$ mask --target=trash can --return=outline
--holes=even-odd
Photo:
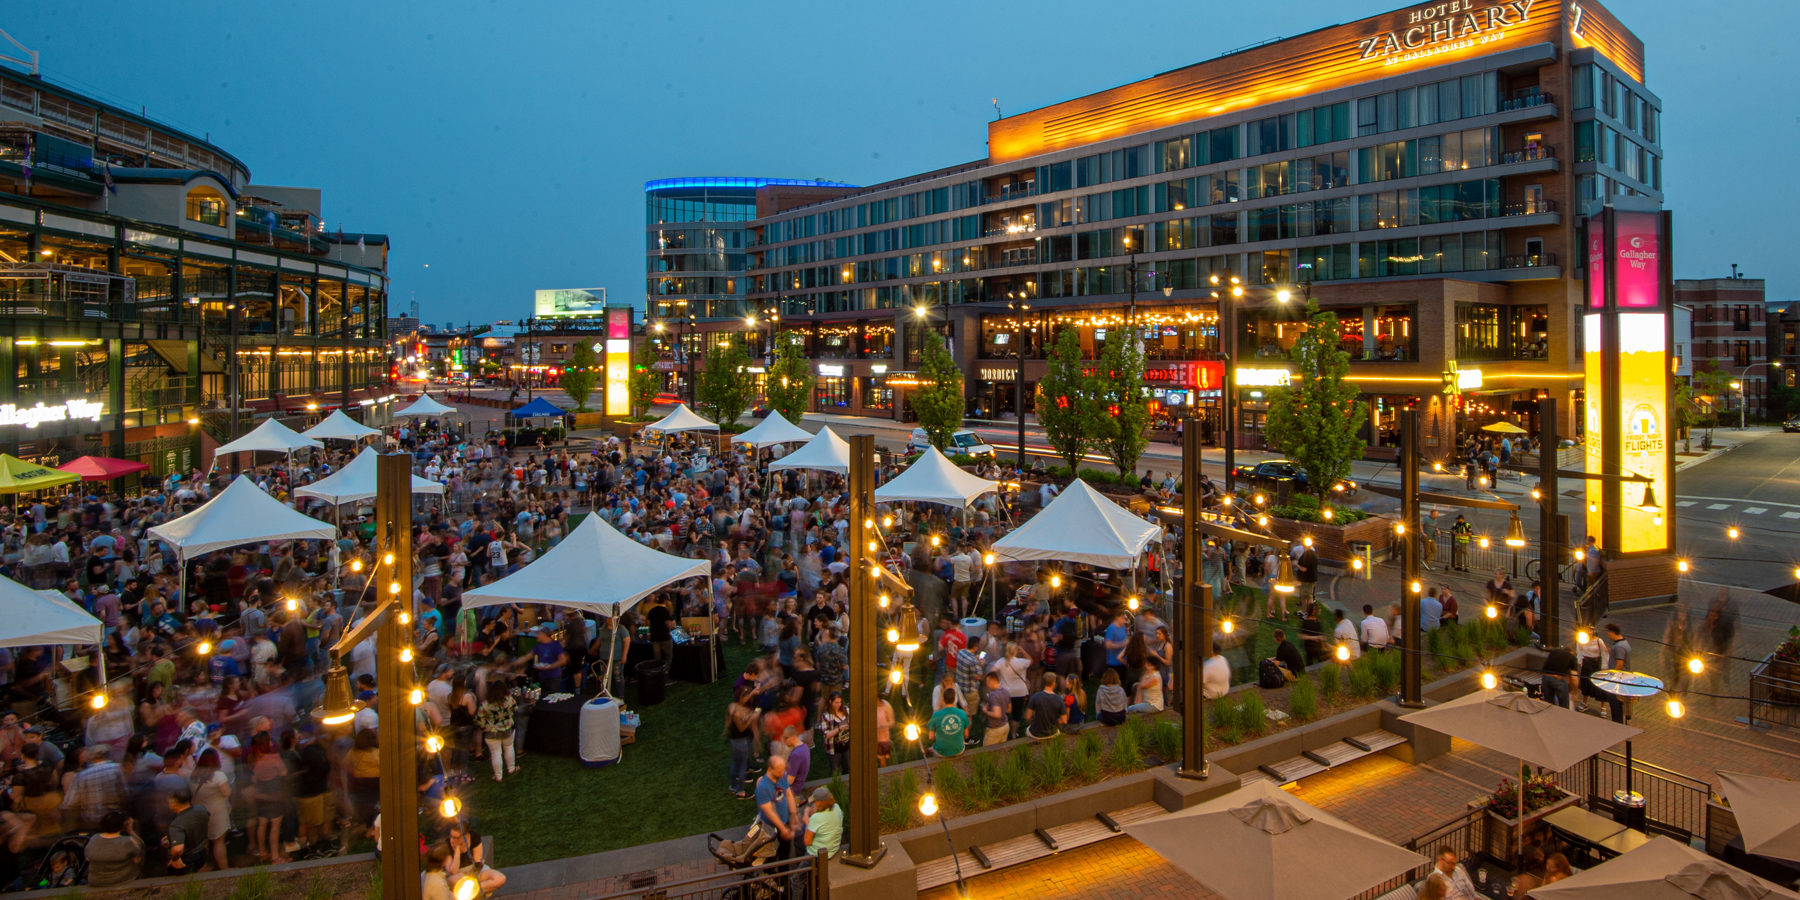
[[[636,664],[635,671],[638,682],[638,701],[640,706],[658,705],[665,700],[668,674],[668,662],[660,660],[650,660]]]
[[[1350,567],[1352,576],[1360,580],[1372,580],[1373,560],[1373,547],[1371,543],[1366,541],[1350,541],[1349,546],[1351,553]]]
[[[1619,790],[1613,794],[1615,821],[1631,829],[1642,831],[1646,823],[1646,802],[1642,793]]]

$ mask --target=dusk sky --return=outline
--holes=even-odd
[[[981,158],[994,97],[1008,115],[1176,68],[1240,47],[1401,7],[1395,0],[1287,0],[1274,6],[1147,1],[1121,6],[1089,2],[984,3],[696,2],[665,4],[514,2],[128,3],[99,0],[73,9],[59,2],[8,6],[0,26],[41,55],[45,77],[212,139],[247,163],[257,183],[322,187],[328,228],[391,234],[392,309],[417,299],[427,322],[491,321],[528,315],[536,288],[605,286],[614,302],[642,303],[645,261],[643,181],[677,175],[753,175],[873,183]],[[1675,213],[1677,277],[1725,275],[1732,263],[1769,282],[1770,299],[1800,298],[1800,273],[1790,268],[1800,201],[1793,156],[1800,143],[1800,102],[1793,95],[1792,0],[1612,0],[1610,7],[1647,45],[1648,87],[1664,100],[1665,202]]]

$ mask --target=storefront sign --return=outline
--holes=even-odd
[[[981,380],[990,381],[1011,382],[1017,379],[1017,369],[1005,367],[984,367],[979,369],[978,373]]]
[[[844,373],[844,366],[840,364],[826,364],[822,363],[817,366],[818,375],[826,377],[842,377]]]
[[[1285,369],[1239,367],[1234,370],[1234,381],[1238,387],[1287,387],[1290,383],[1291,373]]]
[[[1201,361],[1161,365],[1146,369],[1144,373],[1145,382],[1162,386],[1203,390],[1217,390],[1224,380],[1224,363],[1219,361]]]
[[[875,364],[870,366],[870,372],[875,375],[881,375],[886,373],[888,369],[887,364]]]
[[[1622,309],[1661,307],[1661,269],[1659,258],[1658,213],[1620,211],[1615,215],[1617,233],[1615,251],[1617,258],[1615,269],[1617,306]]]
[[[1477,390],[1483,386],[1483,374],[1481,369],[1458,369],[1456,373],[1456,383],[1459,390],[1465,392]]]
[[[1361,39],[1358,43],[1359,58],[1364,61],[1382,60],[1384,65],[1394,65],[1504,39],[1506,27],[1526,24],[1535,0],[1510,0],[1506,2],[1485,4],[1480,0],[1448,0],[1415,8],[1407,13],[1407,27]]]
[[[84,419],[97,423],[103,414],[103,404],[80,399],[72,399],[56,406],[47,406],[41,402],[32,407],[20,408],[13,404],[0,405],[0,426],[21,426],[28,429],[34,429],[41,423]]]
[[[1647,477],[1652,481],[1622,485],[1619,552],[1661,551],[1668,547],[1663,509],[1643,504],[1641,499],[1654,495],[1659,503],[1670,502],[1666,419],[1668,374],[1664,316],[1660,313],[1628,313],[1619,315],[1618,398],[1611,408],[1616,409],[1622,471]],[[1619,271],[1622,288],[1624,281],[1622,267]],[[1623,305],[1623,291],[1618,297]]]

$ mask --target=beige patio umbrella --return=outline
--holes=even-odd
[[[1800,862],[1800,782],[1746,774],[1720,771],[1721,793],[1729,802],[1743,836],[1746,852],[1791,861]]]
[[[1660,835],[1622,856],[1558,882],[1531,890],[1528,896],[1537,900],[1709,900],[1800,900],[1798,895]]]
[[[1265,782],[1257,782],[1187,810],[1125,826],[1125,832],[1227,900],[1339,900],[1360,893],[1428,862],[1424,857],[1362,831]]]
[[[1481,430],[1492,433],[1515,434],[1527,434],[1527,430],[1510,422],[1503,421],[1499,421],[1482,427]]]
[[[1523,805],[1526,763],[1559,773],[1600,752],[1641,733],[1641,729],[1573,711],[1554,704],[1531,698],[1521,692],[1477,691],[1466,696],[1403,716],[1401,720],[1520,759],[1519,794]]]

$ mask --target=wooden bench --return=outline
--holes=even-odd
[[[1405,737],[1378,729],[1338,741],[1318,749],[1303,751],[1301,755],[1275,763],[1259,765],[1258,769],[1264,777],[1278,785],[1285,785],[1406,742]]]
[[[1165,815],[1168,811],[1155,802],[1147,802],[1114,812],[1099,814],[1090,819],[1078,821],[989,844],[960,849],[953,855],[921,862],[915,868],[917,889],[921,892],[957,882],[958,866],[964,879],[1000,869],[1033,861],[1122,835],[1124,826]]]

